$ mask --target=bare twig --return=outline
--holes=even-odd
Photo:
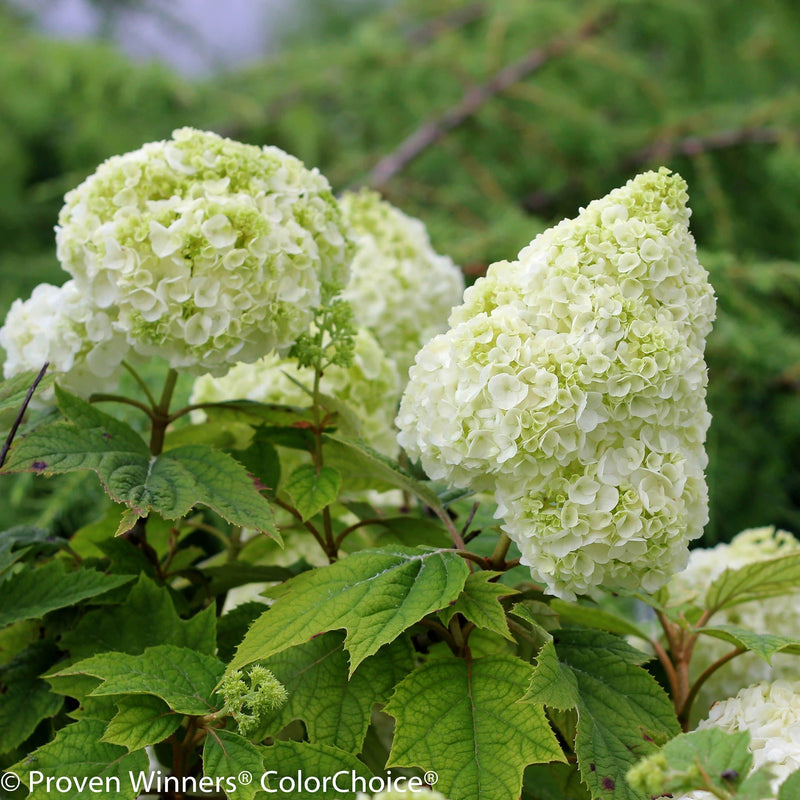
[[[740,129],[723,130],[701,135],[688,136],[683,139],[658,141],[635,152],[625,159],[625,166],[636,167],[654,161],[658,161],[677,156],[691,157],[704,153],[738,146],[744,144],[755,143],[776,144],[786,135],[778,129],[766,127],[751,128],[745,127]]]
[[[11,429],[0,453],[0,468],[4,464],[9,450],[24,416],[31,399],[36,389],[43,378],[49,366],[49,362],[46,362],[43,366],[32,384],[28,390],[22,405],[15,419]]]
[[[488,101],[518,82],[528,77],[550,61],[564,54],[602,29],[615,16],[612,11],[605,9],[600,13],[595,15],[571,32],[556,38],[545,46],[531,51],[519,60],[505,67],[487,81],[468,90],[457,104],[438,117],[425,123],[410,135],[397,149],[380,160],[367,177],[366,184],[378,188],[384,185],[424,151],[439,141],[448,133],[469,119]]]

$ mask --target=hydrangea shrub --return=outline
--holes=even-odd
[[[69,506],[48,529],[20,525],[0,533],[0,786],[15,798],[84,797],[101,779],[120,800],[150,794],[256,800],[270,795],[387,800],[647,800],[664,791],[710,791],[722,800],[797,800],[797,685],[789,681],[755,685],[716,705],[698,731],[688,732],[703,693],[728,666],[744,687],[748,651],[766,661],[800,654],[800,634],[790,612],[800,581],[800,549],[789,533],[745,532],[726,548],[686,557],[706,518],[704,344],[714,313],[714,295],[694,252],[685,184],[667,170],[641,175],[535,239],[514,261],[495,264],[458,302],[464,281],[450,260],[433,252],[423,226],[370,192],[334,198],[324,177],[283,153],[184,128],[170,139],[109,160],[68,196],[57,230],[57,251],[70,277],[62,287],[44,286],[13,306],[0,335],[7,352],[0,416],[10,426],[0,459],[3,472],[64,476],[59,496]],[[24,416],[49,364],[49,414]],[[106,490],[87,513],[78,480],[88,471]],[[135,379],[130,393],[113,394],[110,386],[123,368]],[[194,395],[182,405],[179,372],[194,379]],[[73,500],[84,505],[82,523],[70,527]],[[416,357],[401,401],[403,370]]]

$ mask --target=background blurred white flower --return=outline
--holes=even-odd
[[[769,526],[742,531],[728,543],[723,543],[711,548],[698,548],[691,551],[686,569],[671,578],[668,587],[671,603],[693,602],[701,604],[706,591],[712,582],[726,569],[735,569],[800,550],[800,542],[790,533]],[[769,664],[753,653],[745,653],[734,658],[718,670],[704,683],[694,706],[702,714],[716,701],[733,695],[742,687],[761,680],[792,679],[800,677],[800,657],[777,653]],[[709,621],[710,625],[734,625],[762,634],[782,635],[797,638],[800,634],[800,592],[742,603],[716,613]],[[709,666],[734,648],[733,644],[703,635],[693,651],[691,664],[692,676],[696,678]]]
[[[377,193],[365,190],[357,193],[344,192],[340,204],[356,247],[349,281],[343,297],[351,302],[357,323],[371,330],[389,356],[394,359],[403,382],[417,351],[434,335],[446,329],[448,316],[453,306],[460,302],[464,289],[463,274],[448,256],[438,255],[433,249],[423,222],[405,214],[381,198]]]
[[[113,312],[95,308],[79,291],[74,281],[70,280],[61,287],[45,284],[37,286],[29,299],[14,301],[0,332],[0,345],[6,352],[3,375],[10,377],[26,370],[39,369],[48,361],[50,371],[60,376],[60,383],[71,391],[84,396],[104,389],[116,382],[122,361],[130,350],[124,335],[113,329]],[[52,389],[38,393],[38,400],[50,400],[54,394]]]

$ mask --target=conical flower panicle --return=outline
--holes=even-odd
[[[398,415],[399,441],[412,458],[419,458],[430,477],[495,493],[505,530],[520,547],[523,561],[550,592],[567,598],[603,587],[656,589],[686,563],[688,540],[699,536],[707,518],[704,439],[710,419],[705,406],[706,368],[702,353],[715,311],[715,300],[689,231],[686,186],[682,179],[663,170],[644,174],[536,238],[513,262],[500,262],[465,293],[463,305],[452,312],[449,331],[433,339],[418,355]]]

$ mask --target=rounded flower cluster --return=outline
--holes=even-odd
[[[448,316],[453,306],[461,301],[464,288],[463,274],[449,257],[439,255],[433,250],[426,229],[421,221],[408,216],[382,199],[374,192],[364,190],[357,193],[344,193],[339,202],[345,219],[351,228],[350,237],[355,241],[355,254],[351,267],[350,279],[343,297],[351,302],[357,323],[371,330],[389,356],[394,359],[403,378],[420,348],[434,335],[446,329]]]
[[[740,690],[736,696],[715,704],[706,719],[697,726],[701,729],[715,727],[730,733],[748,731],[751,737],[749,748],[753,756],[753,770],[768,766],[774,775],[771,784],[772,791],[776,793],[780,785],[791,773],[800,768],[800,681],[761,682]],[[679,800],[713,800],[710,792],[696,791],[681,796]]]
[[[729,543],[720,544],[712,548],[692,549],[686,570],[673,576],[668,585],[671,603],[695,602],[700,604],[709,585],[726,569],[738,569],[746,565],[800,551],[800,542],[793,535],[770,526],[743,531]],[[718,670],[704,683],[696,704],[703,710],[716,700],[734,695],[740,688],[756,681],[798,676],[797,656],[776,654],[770,664],[753,653],[745,653],[733,659]],[[716,613],[710,621],[711,625],[734,625],[762,634],[782,635],[796,638],[800,633],[800,592],[739,604]],[[704,635],[693,651],[691,666],[695,677],[733,648],[732,644]]]
[[[400,391],[396,367],[369,332],[362,328],[354,336],[354,357],[349,367],[331,365],[326,368],[320,382],[320,392],[336,399],[354,412],[360,421],[362,438],[374,448],[388,455],[393,455],[397,448],[395,440],[396,432],[393,423]],[[223,377],[201,376],[195,380],[192,398],[192,403],[215,402],[237,399],[247,399],[267,403],[281,403],[303,407],[310,405],[313,385],[313,370],[299,368],[295,360],[273,354],[251,364],[237,364]]]
[[[309,325],[314,307],[341,290],[346,282],[351,247],[343,234],[341,214],[325,177],[277,148],[247,145],[186,127],[175,132],[171,140],[146,144],[140,150],[108,159],[85,182],[67,194],[57,229],[57,256],[87,300],[108,314],[114,331],[122,333],[137,353],[163,356],[172,367],[219,374],[238,361],[252,361],[273,350],[286,350]]]
[[[704,439],[710,419],[705,403],[707,371],[702,353],[715,311],[715,299],[688,228],[689,213],[685,181],[663,169],[641,175],[536,238],[513,262],[499,262],[464,295],[464,304],[452,311],[449,330],[430,341],[417,356],[398,416],[399,441],[412,458],[419,458],[430,476],[463,487],[494,491],[505,530],[521,549],[522,560],[551,593],[570,599],[601,587],[655,590],[686,563],[689,539],[699,536],[707,518]]]
[[[63,385],[71,391],[86,395],[102,389],[115,379],[121,363],[129,349],[125,337],[114,329],[110,315],[87,301],[71,279],[61,287],[45,284],[37,285],[28,301],[16,300],[9,311],[4,325],[0,331],[0,344],[6,352],[4,371],[6,378],[30,369],[39,369],[47,361],[52,371],[66,375]]]

